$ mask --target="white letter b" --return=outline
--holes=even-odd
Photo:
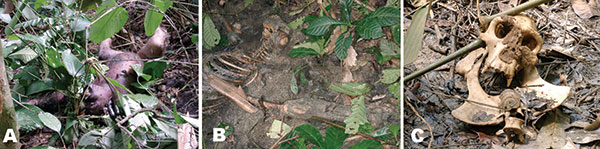
[[[225,141],[226,138],[224,134],[225,134],[225,129],[223,128],[213,128],[213,141],[216,142],[220,142]]]

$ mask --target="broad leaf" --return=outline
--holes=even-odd
[[[161,23],[164,15],[163,15],[172,4],[171,0],[152,0],[152,4],[156,6],[157,7],[149,6],[144,17],[144,25],[146,36],[152,36],[154,33],[156,29]],[[155,8],[158,7],[158,9]]]
[[[125,96],[127,96],[131,97],[131,98],[140,103],[145,107],[147,107],[151,108],[157,105],[158,103],[158,99],[155,97],[149,95],[143,94],[129,94]]]
[[[346,94],[351,96],[355,96],[362,95],[369,92],[371,88],[368,84],[364,83],[359,83],[348,82],[344,83],[333,83],[328,87],[337,92],[338,92]]]
[[[397,134],[399,133],[401,127],[399,126],[401,125],[394,124],[396,125],[391,125],[389,126],[389,130],[391,131],[395,138],[397,138]]]
[[[310,23],[309,27],[306,28],[306,32],[308,35],[319,36],[324,35],[329,29],[332,25],[338,25],[343,24],[343,23],[337,20],[331,18],[327,16],[323,16],[321,17],[320,17]]]
[[[400,52],[401,52],[399,47],[393,42],[388,42],[388,40],[383,40],[381,41],[380,42],[380,47],[382,56],[388,56],[393,57],[400,58]]]
[[[400,67],[396,68],[392,68],[383,70],[383,74],[382,83],[389,84],[393,83],[400,78],[401,72]]]
[[[401,96],[400,91],[400,81],[397,82],[389,86],[388,89],[391,94],[398,99],[400,99]]]
[[[166,69],[168,69],[169,65],[165,62],[155,61],[152,62],[146,62],[144,65],[143,72],[144,74],[148,74],[152,76],[151,78],[161,78]]]
[[[293,94],[298,94],[299,91],[297,83],[297,80],[295,76],[295,72],[290,82],[290,88]]]
[[[373,140],[364,140],[366,141],[362,141],[350,147],[350,149],[379,149],[383,146],[378,142]]]
[[[24,63],[27,63],[32,60],[36,58],[38,55],[34,50],[28,47],[26,47],[22,49],[9,55],[8,57],[20,60]]]
[[[325,143],[327,144],[327,149],[338,149],[343,145],[344,141],[348,136],[348,134],[344,133],[344,130],[336,127],[329,127],[326,131]]]
[[[431,5],[427,5],[427,6],[421,8],[415,12],[412,18],[411,24],[408,29],[405,36],[404,49],[404,65],[411,63],[416,60],[417,57],[420,50],[421,50],[423,34],[428,12],[429,12],[430,6]]]
[[[173,124],[165,122],[161,120],[154,118],[152,118],[157,125],[159,129],[160,129],[168,135],[166,136],[172,137],[170,138],[176,139],[177,137],[177,130],[175,126]]]
[[[218,44],[221,37],[213,22],[209,16],[208,15],[204,15],[206,16],[203,16],[202,33],[202,44],[205,49],[209,50],[213,48],[214,46]]]
[[[292,57],[299,58],[304,57],[310,55],[319,55],[319,53],[313,49],[310,48],[301,47],[297,48],[291,49],[289,53],[288,54]]]
[[[141,65],[139,64],[133,64],[135,65],[131,65],[131,67],[135,72],[137,75],[137,76],[141,77],[147,81],[148,81],[153,77],[147,74],[143,73],[143,69]]]
[[[61,128],[61,124],[59,120],[53,115],[49,113],[45,112],[40,112],[38,115],[38,117],[42,122],[45,126],[59,133],[60,133]]]
[[[224,137],[227,137],[233,133],[234,132],[234,128],[228,124],[224,123],[219,123],[219,126],[218,124],[217,128],[221,128],[225,129],[224,135],[226,136]]]
[[[17,124],[19,129],[24,131],[27,132],[40,128],[43,126],[43,122],[39,119],[38,114],[37,114],[31,111],[39,112],[43,112],[43,110],[33,105],[25,104],[23,105],[28,108],[26,108],[19,106],[15,107],[17,119],[18,123]]]
[[[125,94],[130,93],[128,94],[132,94],[132,91],[131,91],[122,84],[117,81],[107,77],[105,78],[113,85],[122,89],[126,90],[128,92],[126,93],[119,93],[120,94]],[[118,90],[117,92],[118,94]]]
[[[255,1],[253,0],[245,0],[244,7],[247,7]]]
[[[400,23],[401,18],[400,14],[400,10],[392,7],[383,7],[385,8],[380,8],[371,14],[367,16],[369,19],[373,19],[378,22],[379,25],[382,26],[389,26],[394,25]]]
[[[71,76],[78,77],[82,75],[85,71],[83,68],[83,63],[81,63],[81,61],[68,50],[62,52],[62,62],[65,66],[66,69]]]
[[[288,24],[288,27],[293,30],[297,29],[298,27],[304,23],[304,21],[303,21],[305,17],[300,17],[296,19]]]
[[[309,141],[315,144],[320,147],[324,147],[323,137],[322,136],[318,130],[313,126],[309,124],[304,124],[300,126],[299,126],[295,129],[299,136],[306,138]]]
[[[345,133],[350,134],[355,134],[358,132],[360,125],[364,124],[369,122],[368,121],[366,115],[366,108],[364,102],[364,96],[360,96],[355,98],[351,100],[352,104],[352,109],[351,107],[352,112],[344,121],[345,124],[346,122],[346,126]]]
[[[51,81],[45,82],[41,80],[36,80],[38,81],[35,81],[31,84],[28,87],[27,91],[27,95],[30,95],[44,91],[50,90],[53,89],[49,83]]]
[[[292,127],[278,120],[274,120],[270,128],[266,134],[268,136],[273,139],[277,139],[281,137],[291,131]]]
[[[352,40],[352,35],[353,34],[349,33],[349,36],[341,36],[336,40],[335,45],[334,52],[335,52],[337,57],[341,60],[344,60],[348,55],[347,50],[348,52],[348,48],[351,46]]]
[[[376,21],[375,19],[365,19],[358,23],[356,29],[361,37],[365,39],[371,39],[378,38],[384,36],[383,31],[381,27]]]
[[[117,7],[103,16],[101,14],[97,17],[101,17],[99,18],[95,18],[96,22],[91,25],[90,28],[89,39],[95,43],[99,43],[104,40],[111,37],[112,36],[119,31],[120,31],[127,21],[129,16],[128,12],[123,8],[121,7]]]
[[[339,0],[340,5],[341,17],[342,22],[344,22],[348,24],[351,22],[352,16],[351,18],[352,6],[353,0]]]

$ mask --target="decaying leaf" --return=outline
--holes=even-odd
[[[328,54],[330,54],[334,52],[335,44],[335,40],[339,38],[342,33],[341,28],[340,26],[336,26],[331,35],[329,39],[331,40],[325,49],[325,53]]]
[[[598,8],[596,4],[595,0],[589,0],[589,2],[586,2],[586,0],[573,0],[572,5],[574,12],[580,17],[584,19],[588,19],[595,16],[598,16],[599,14]]]
[[[346,60],[345,58],[344,61],[344,65],[347,66],[351,67],[356,66],[357,56],[357,54],[355,50],[352,46],[350,46],[347,51],[348,56],[347,54]]]
[[[352,73],[348,67],[349,66],[347,66],[343,68],[344,70],[344,72],[343,76],[344,76],[341,82],[350,82],[354,81]]]
[[[569,117],[563,113],[561,109],[555,109],[547,114],[547,116],[542,123],[542,128],[541,126],[540,132],[535,142],[537,144],[537,148],[560,148],[564,147],[567,142],[567,135],[563,129],[569,124]]]
[[[274,120],[269,130],[266,134],[268,136],[273,139],[277,139],[291,131],[292,128],[288,125],[278,120]]]

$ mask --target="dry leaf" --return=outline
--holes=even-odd
[[[567,141],[566,139],[568,135],[564,130],[569,123],[569,119],[567,115],[563,113],[561,109],[556,109],[550,112],[549,111],[547,118],[543,122],[538,136],[535,143],[538,145],[537,148],[560,148],[564,147]]]
[[[354,81],[352,73],[349,68],[350,67],[346,66],[342,69],[344,69],[344,76],[341,82],[352,82]]]
[[[566,143],[564,147],[563,145],[563,149],[577,149],[577,147],[570,138],[567,138],[567,142]]]
[[[594,16],[598,16],[599,14],[597,6],[595,0],[591,0],[588,2],[585,1],[587,0],[573,0],[572,5],[573,9],[578,16],[584,19],[588,19]]]
[[[348,56],[347,54],[346,60],[345,58],[344,61],[344,66],[346,66],[351,67],[356,66],[357,54],[353,47],[351,46],[350,46],[347,51]]]
[[[325,52],[327,55],[332,53],[333,51],[334,53],[335,43],[335,42],[339,36],[340,36],[342,32],[340,26],[336,26],[334,30],[329,39],[330,39],[330,41],[326,48],[325,47]]]

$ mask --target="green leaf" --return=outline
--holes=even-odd
[[[218,124],[217,128],[221,128],[225,129],[225,134],[224,132],[225,137],[227,137],[233,133],[234,132],[234,128],[228,124],[224,123],[219,123],[219,126]]]
[[[379,149],[383,146],[378,142],[373,140],[364,140],[366,141],[362,141],[350,147],[350,149]]]
[[[62,64],[60,56],[58,52],[52,49],[46,49],[46,53],[47,59],[46,63],[50,66],[54,68],[59,68],[57,67],[63,66],[63,62]]]
[[[122,89],[126,90],[127,92],[127,93],[119,93],[122,94],[126,94],[128,93],[131,94],[133,93],[127,88],[123,85],[117,81],[112,79],[108,77],[105,78],[113,85]],[[118,91],[117,92],[118,94]]]
[[[401,96],[400,91],[400,81],[397,82],[389,86],[388,89],[391,94],[398,99],[400,99]]]
[[[147,74],[143,73],[143,69],[141,65],[139,64],[136,64],[129,66],[136,72],[137,76],[141,77],[147,81],[148,81],[153,77]]]
[[[388,42],[388,40],[384,40],[380,41],[380,47],[382,56],[387,56],[400,58],[400,52],[401,52],[399,47],[393,42]]]
[[[327,144],[327,149],[339,149],[343,145],[344,141],[348,136],[348,134],[345,134],[343,129],[342,129],[335,127],[329,127],[326,131],[325,143]]]
[[[30,95],[44,91],[45,91],[53,89],[49,84],[49,82],[45,82],[41,80],[36,80],[38,81],[35,81],[31,84],[28,87],[27,91],[27,95]]]
[[[355,96],[362,95],[369,92],[371,88],[367,83],[359,83],[348,82],[344,83],[333,83],[328,87],[337,92],[338,92],[352,96]]]
[[[266,134],[268,136],[273,139],[277,139],[281,137],[286,134],[292,130],[292,127],[278,120],[274,120],[270,128]]]
[[[400,78],[401,74],[400,66],[396,68],[392,68],[383,70],[383,74],[382,83],[389,84],[393,83]]]
[[[358,23],[356,29],[361,37],[365,39],[371,39],[378,38],[384,36],[383,31],[381,27],[376,21],[375,19],[367,19]]]
[[[28,47],[26,47],[22,49],[9,55],[8,56],[8,57],[13,58],[20,60],[24,63],[28,63],[30,61],[38,57],[38,54],[32,49]]]
[[[202,40],[203,40],[202,44],[204,48],[208,50],[212,49],[215,45],[219,43],[220,37],[220,35],[213,22],[209,16],[208,15],[204,15],[206,16],[203,16],[202,33]]]
[[[145,107],[147,107],[151,108],[157,105],[158,103],[158,99],[156,97],[144,94],[129,94],[125,96],[127,96],[131,97],[131,98],[140,103]]]
[[[177,129],[172,123],[168,123],[158,119],[154,118],[152,118],[157,125],[157,127],[167,134],[167,136],[172,137],[170,138],[176,139],[177,137]]]
[[[385,8],[380,8],[371,14],[367,16],[369,20],[370,19],[374,19],[380,26],[389,26],[394,25],[400,23],[401,18],[400,14],[400,10],[392,7],[383,7]]]
[[[299,126],[295,129],[297,132],[299,136],[303,137],[309,141],[315,144],[319,147],[324,147],[323,137],[322,136],[318,130],[313,126],[309,124],[304,124],[300,126]]]
[[[304,73],[300,73],[300,79],[303,85],[308,86],[308,82],[306,76],[305,77]]]
[[[198,40],[199,42],[198,38],[198,34],[192,34],[191,39],[194,44],[198,44]]]
[[[16,34],[16,36],[23,40],[30,41],[34,43],[40,44],[44,46],[48,45],[47,44],[46,41],[39,36],[32,35],[28,33],[29,34]]]
[[[82,75],[85,71],[83,68],[83,63],[81,63],[81,61],[68,50],[62,52],[62,61],[65,66],[66,69],[71,76],[78,77]]]
[[[39,9],[41,6],[44,6],[49,4],[50,3],[46,0],[35,0],[34,7],[35,10]]]
[[[17,122],[18,127],[20,130],[24,130],[26,132],[32,131],[36,129],[43,127],[43,123],[38,116],[38,114],[31,111],[39,112],[43,112],[43,110],[36,106],[27,104],[23,104],[26,108],[20,106],[16,106],[15,108],[18,124]]]
[[[89,20],[82,16],[75,16],[71,22],[70,21],[70,26],[73,31],[77,31],[76,32],[85,30],[88,25],[92,23]]]
[[[145,74],[149,74],[153,77],[151,78],[161,78],[163,74],[163,73],[167,68],[168,70],[168,65],[166,62],[154,61],[152,62],[146,62],[144,65],[143,73]]]
[[[306,34],[314,36],[319,36],[324,35],[328,31],[330,26],[334,25],[338,25],[343,24],[343,23],[337,20],[331,18],[327,16],[324,16],[320,17],[310,23],[309,27],[306,28]]]
[[[173,104],[173,116],[176,124],[181,124],[185,123],[185,120],[178,114],[176,104]]]
[[[301,25],[305,22],[303,21],[305,17],[303,16],[304,17],[300,17],[289,23],[288,26],[291,30],[295,30]]]
[[[146,36],[152,36],[155,32],[156,28],[158,28],[162,21],[164,15],[161,11],[165,13],[168,8],[174,4],[169,0],[152,0],[152,4],[156,6],[156,7],[149,6],[144,17],[144,25]],[[155,8],[158,7],[158,9]]]
[[[355,134],[358,132],[360,125],[364,124],[369,122],[368,121],[366,115],[366,108],[364,102],[364,96],[360,96],[355,98],[351,100],[352,104],[352,109],[351,107],[352,112],[344,121],[345,124],[346,122],[345,133],[350,134]]]
[[[411,24],[407,31],[404,39],[406,39],[404,43],[404,65],[411,63],[416,60],[418,54],[422,47],[421,47],[423,37],[424,29],[427,17],[430,8],[430,4],[426,6],[421,8],[415,12],[412,18]]]
[[[38,115],[38,117],[42,122],[45,126],[59,133],[60,133],[61,127],[61,122],[53,115],[49,113],[45,112],[40,112]]]
[[[348,53],[347,52],[352,43],[352,33],[350,33],[349,36],[339,36],[335,43],[334,52],[335,52],[338,59],[343,60],[347,57]]]
[[[201,120],[187,116],[183,115],[181,117],[187,122],[193,126],[197,128],[199,128],[202,122]]]
[[[344,22],[348,24],[350,23],[352,18],[351,16],[353,0],[339,0],[340,5],[341,17],[342,22]]]
[[[401,29],[400,25],[396,25],[392,30],[391,32],[392,32],[393,39],[396,39],[394,40],[398,46],[401,42]]]
[[[253,0],[245,0],[244,7],[247,7],[255,1]]]
[[[365,123],[361,125],[360,126],[358,130],[358,132],[363,132],[361,133],[369,134],[373,132],[375,130],[371,124],[367,122],[368,123]]]
[[[397,134],[399,133],[401,127],[399,126],[401,125],[393,124],[395,125],[390,125],[389,128],[390,132],[391,131],[395,138],[397,138]]]
[[[104,40],[111,37],[112,36],[119,31],[120,31],[127,21],[129,16],[128,12],[123,8],[121,7],[117,7],[102,17],[97,16],[101,18],[95,18],[96,22],[91,25],[90,28],[89,39],[95,43],[99,43]]]
[[[300,137],[299,138],[288,141],[288,143],[284,143],[280,144],[280,149],[305,149],[306,147],[304,143],[305,138]],[[285,140],[298,136],[297,131],[292,131],[283,139]]]
[[[299,58],[304,57],[310,55],[319,55],[319,53],[313,49],[309,48],[300,47],[298,48],[291,49],[289,53],[288,54],[292,57]]]

